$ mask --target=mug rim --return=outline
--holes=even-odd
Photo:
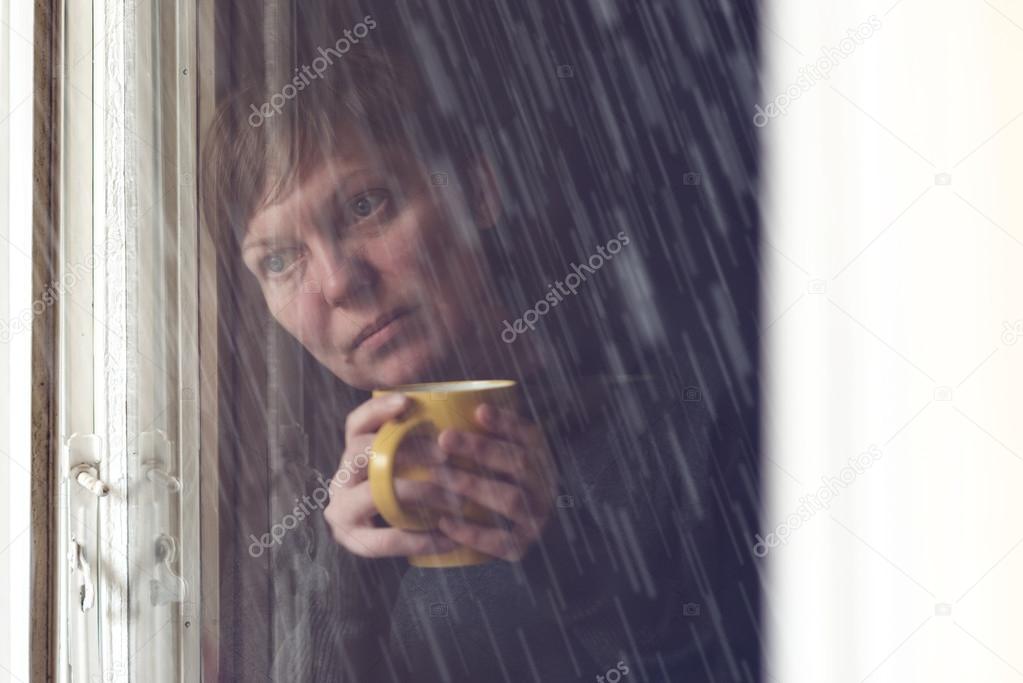
[[[490,379],[488,380],[459,380],[413,383],[378,389],[377,391],[407,393],[456,393],[502,389],[517,386],[517,381],[506,379]],[[463,387],[456,387],[456,385],[463,385]]]

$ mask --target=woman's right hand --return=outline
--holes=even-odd
[[[372,520],[378,512],[372,499],[367,474],[369,461],[372,456],[372,444],[378,430],[388,421],[399,417],[410,404],[410,399],[402,394],[391,394],[384,396],[371,398],[351,412],[345,421],[345,449],[337,472],[330,482],[330,501],[323,513],[336,541],[356,555],[373,558],[441,553],[456,549],[459,545],[439,531],[418,532],[389,527],[376,527]],[[413,501],[430,509],[449,510],[456,504],[437,484],[398,478],[395,482],[396,494],[401,501]],[[432,455],[428,452],[417,457],[422,465],[429,465]]]

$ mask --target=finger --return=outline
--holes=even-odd
[[[349,528],[369,524],[371,519],[379,512],[373,499],[371,487],[365,482],[343,492],[332,499],[325,512],[329,523],[340,528]],[[399,479],[395,479],[395,491],[404,508],[410,511],[419,508],[424,510],[432,508],[445,512],[459,512],[460,506],[451,502],[461,503],[451,493],[432,482]]]
[[[516,524],[529,525],[539,510],[533,503],[524,488],[518,485],[497,480],[454,467],[439,468],[436,482],[445,489],[475,503],[485,509],[492,511]]]
[[[332,495],[329,503],[324,510],[324,517],[335,541],[358,555],[364,555],[367,549],[360,547],[356,532],[359,526],[372,527],[370,519],[375,511],[367,484],[343,491],[337,496]]]
[[[465,501],[432,481],[421,481],[399,478],[395,482],[395,492],[402,507],[407,514],[423,516],[424,521],[436,519],[440,514],[460,515]],[[325,515],[332,528],[347,529],[372,524],[371,519],[379,513],[372,496],[372,491],[369,485],[365,483],[345,491],[332,500],[325,511]]]
[[[477,434],[446,429],[438,437],[438,443],[444,452],[452,456],[467,458],[475,464],[499,475],[509,477],[513,483],[525,487],[538,499],[554,498],[556,490],[556,471],[543,446],[535,446],[532,452],[521,446],[486,434]]]
[[[358,555],[369,557],[378,557],[436,552],[444,552],[457,546],[457,544],[442,544],[439,550],[433,551],[430,544],[446,537],[438,533],[414,532],[391,528],[378,528],[373,526],[371,519],[377,512],[369,486],[364,484],[344,492],[332,501],[325,510],[324,515],[335,541]],[[445,495],[420,492],[422,498],[442,501]],[[377,535],[372,532],[401,530],[402,534],[385,534]],[[415,491],[417,482],[408,482],[410,491]]]
[[[402,441],[398,450],[396,460],[401,467],[414,466],[430,467],[445,462],[446,458],[443,451],[439,446],[432,431],[424,434],[414,434],[409,436]]]
[[[368,523],[371,517],[376,514],[376,510],[368,483],[364,483],[343,491],[332,497],[324,512],[325,519],[333,530],[340,529],[346,530]]]
[[[351,488],[367,479],[369,463],[376,454],[372,448],[376,434],[362,434],[352,438],[341,458],[341,463],[332,480],[337,488]],[[413,435],[403,441],[397,455],[398,460],[402,466],[414,465],[424,467],[435,465],[444,461],[443,453],[433,439],[425,436]]]
[[[403,509],[407,512],[420,514],[428,518],[435,518],[438,514],[460,515],[463,507],[463,500],[458,496],[435,483],[428,481],[421,481],[398,478],[394,484],[396,495]]]
[[[430,554],[449,552],[457,548],[458,543],[440,532],[414,532],[391,527],[383,528],[359,527],[351,532],[348,538],[339,542],[357,555],[373,558]]]
[[[485,434],[480,434],[450,429],[444,429],[437,438],[437,443],[445,454],[465,457],[480,466],[495,472],[511,476],[517,480],[524,479],[527,473],[527,456],[525,450],[517,444]]]
[[[503,529],[486,527],[463,520],[444,517],[439,521],[440,529],[446,536],[460,544],[474,549],[489,555],[512,562],[519,561],[524,555],[530,544],[517,534],[511,531]]]
[[[369,464],[374,454],[372,450],[373,435],[361,435],[353,438],[351,442],[347,444],[345,451],[342,455],[339,467],[332,478],[332,488],[351,488],[364,481],[367,477]]]
[[[410,400],[407,396],[397,393],[393,393],[382,396],[371,398],[350,412],[347,417],[345,423],[346,443],[354,437],[361,434],[375,433],[384,423],[397,417],[409,406]]]
[[[541,433],[538,427],[511,410],[484,403],[477,407],[475,414],[477,421],[490,432],[503,439],[528,447],[537,445],[541,440]]]

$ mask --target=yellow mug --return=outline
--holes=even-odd
[[[517,383],[512,380],[465,380],[404,385],[372,392],[375,397],[397,392],[408,396],[413,403],[400,420],[386,422],[378,432],[373,442],[368,474],[372,498],[381,516],[393,527],[417,531],[437,529],[437,520],[434,515],[411,513],[402,509],[395,492],[394,481],[396,477],[417,480],[430,480],[429,469],[412,465],[396,465],[396,454],[402,441],[413,434],[427,433],[434,438],[445,428],[469,432],[484,432],[475,419],[476,408],[483,403],[514,409],[517,403]],[[413,556],[408,559],[412,565],[422,567],[452,567],[484,563],[494,558],[473,549],[463,546],[446,553]],[[463,504],[462,513],[468,519],[485,524],[490,517],[484,509],[470,502]],[[478,469],[468,462],[455,460],[454,464],[469,470]]]

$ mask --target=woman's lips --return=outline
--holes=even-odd
[[[365,349],[372,352],[386,344],[402,333],[409,324],[412,310],[404,309],[389,317],[384,324],[356,342],[353,349]]]

